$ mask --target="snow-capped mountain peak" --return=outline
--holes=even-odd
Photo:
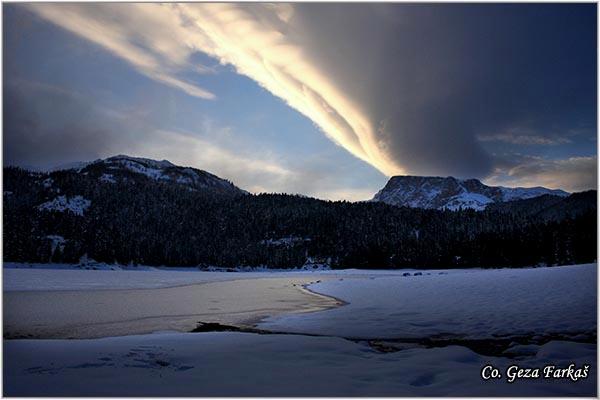
[[[127,181],[141,175],[152,180],[165,183],[171,183],[187,187],[190,191],[201,190],[207,190],[220,193],[233,195],[246,194],[247,192],[237,187],[229,181],[205,171],[195,168],[178,166],[167,160],[155,160],[147,158],[135,157],[121,154],[103,159],[98,159],[94,161],[73,163],[52,169],[51,171],[68,171],[97,178],[101,184],[114,184]]]
[[[513,188],[488,186],[475,179],[468,179],[464,180],[450,177],[394,176],[387,182],[386,186],[374,196],[373,201],[379,201],[389,204],[416,208],[457,210],[461,208],[470,208],[476,210],[482,210],[492,203],[527,199],[547,194],[564,197],[568,195],[566,191],[548,189],[543,187],[525,188]]]
[[[136,157],[121,154],[116,156],[110,157],[102,161],[106,163],[120,163],[124,165],[144,165],[144,166],[156,169],[162,169],[172,167],[176,167],[174,164],[167,160],[162,160],[160,161],[146,158]]]
[[[145,158],[122,155],[118,155],[101,160],[98,160],[89,166],[94,167],[102,166],[103,171],[102,180],[109,183],[118,181],[115,173],[124,171],[144,175],[152,180],[164,182],[170,182],[188,187],[191,190],[210,190],[223,193],[236,194],[245,194],[246,192],[240,189],[230,182],[208,172],[194,168],[178,166],[167,160],[156,160]]]

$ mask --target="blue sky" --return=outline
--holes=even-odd
[[[575,191],[596,187],[596,5],[449,6],[277,4],[246,5],[4,4],[4,163],[41,167],[124,154],[162,159],[211,171],[251,191],[300,193],[323,198],[357,200],[370,198],[394,174],[436,175],[480,178],[489,184],[544,186]]]

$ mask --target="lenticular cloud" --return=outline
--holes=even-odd
[[[180,73],[196,66],[190,65],[189,58],[195,51],[203,52],[217,59],[223,64],[231,64],[240,73],[246,75],[313,121],[334,141],[356,156],[387,174],[401,173],[401,168],[387,155],[377,137],[377,130],[359,105],[337,84],[331,81],[320,67],[311,61],[310,54],[302,47],[306,44],[301,21],[294,22],[296,11],[290,4],[266,4],[246,5],[213,4],[99,4],[91,5],[69,4],[33,4],[29,6],[37,14],[101,46],[127,61],[142,73],[157,81],[182,90],[193,96],[210,99],[216,95],[180,77]]]
[[[492,158],[482,148],[478,136],[500,131],[525,120],[521,113],[527,107],[529,121],[536,122],[541,113],[551,113],[555,104],[548,100],[536,110],[534,98],[555,99],[546,92],[553,85],[537,85],[524,96],[520,91],[528,83],[518,79],[520,75],[549,70],[526,58],[535,56],[543,63],[545,50],[534,42],[531,35],[519,38],[520,21],[521,11],[507,6],[504,22],[515,25],[505,32],[499,32],[492,6],[465,5],[357,4],[187,4],[37,4],[26,5],[40,16],[105,48],[150,78],[200,98],[218,100],[218,96],[185,77],[184,72],[208,73],[209,68],[191,63],[193,53],[202,52],[248,77],[310,119],[334,142],[387,175],[410,173],[482,177],[492,172]]]

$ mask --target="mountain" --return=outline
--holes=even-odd
[[[597,191],[593,190],[589,190],[584,192],[574,193],[566,197],[562,197],[548,194],[533,198],[499,203],[494,203],[488,206],[486,210],[517,215],[526,215],[529,217],[533,217],[541,221],[559,221],[568,218],[574,218],[591,211],[595,210],[597,203]]]
[[[451,177],[393,176],[387,183],[384,188],[377,193],[372,200],[398,206],[405,206],[413,208],[457,210],[467,208],[482,211],[490,204],[532,198],[548,194],[559,197],[569,196],[567,192],[560,190],[553,190],[541,187],[527,188],[514,188],[487,186],[476,179],[463,180]]]
[[[177,166],[166,160],[159,161],[145,158],[133,157],[125,155],[118,155],[109,158],[88,162],[72,163],[66,166],[54,169],[50,172],[69,171],[94,177],[104,183],[116,183],[123,180],[145,178],[160,182],[180,185],[194,191],[201,190],[206,190],[217,193],[231,195],[247,194],[247,192],[237,187],[232,183],[208,172],[194,168]]]
[[[591,262],[596,259],[596,192],[577,193],[566,197],[545,195],[530,199],[492,204],[480,212],[398,207],[380,202],[336,202],[283,194],[248,194],[231,183],[205,171],[177,166],[169,162],[124,156],[117,156],[47,173],[8,167],[3,170],[3,261],[73,263],[85,258],[107,263],[177,266],[256,267],[289,268],[326,264],[333,268],[428,268],[517,267],[544,264],[552,265]]]

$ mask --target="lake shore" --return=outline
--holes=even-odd
[[[4,395],[19,396],[357,396],[541,396],[596,395],[596,330],[597,264],[545,268],[429,271],[351,271],[231,273],[160,271],[95,271],[28,269],[4,270],[5,334],[4,349]],[[482,380],[482,368],[489,364],[506,374],[512,364],[528,370],[547,366],[589,368],[588,376],[574,382],[568,379],[523,379],[510,383],[505,379]]]

